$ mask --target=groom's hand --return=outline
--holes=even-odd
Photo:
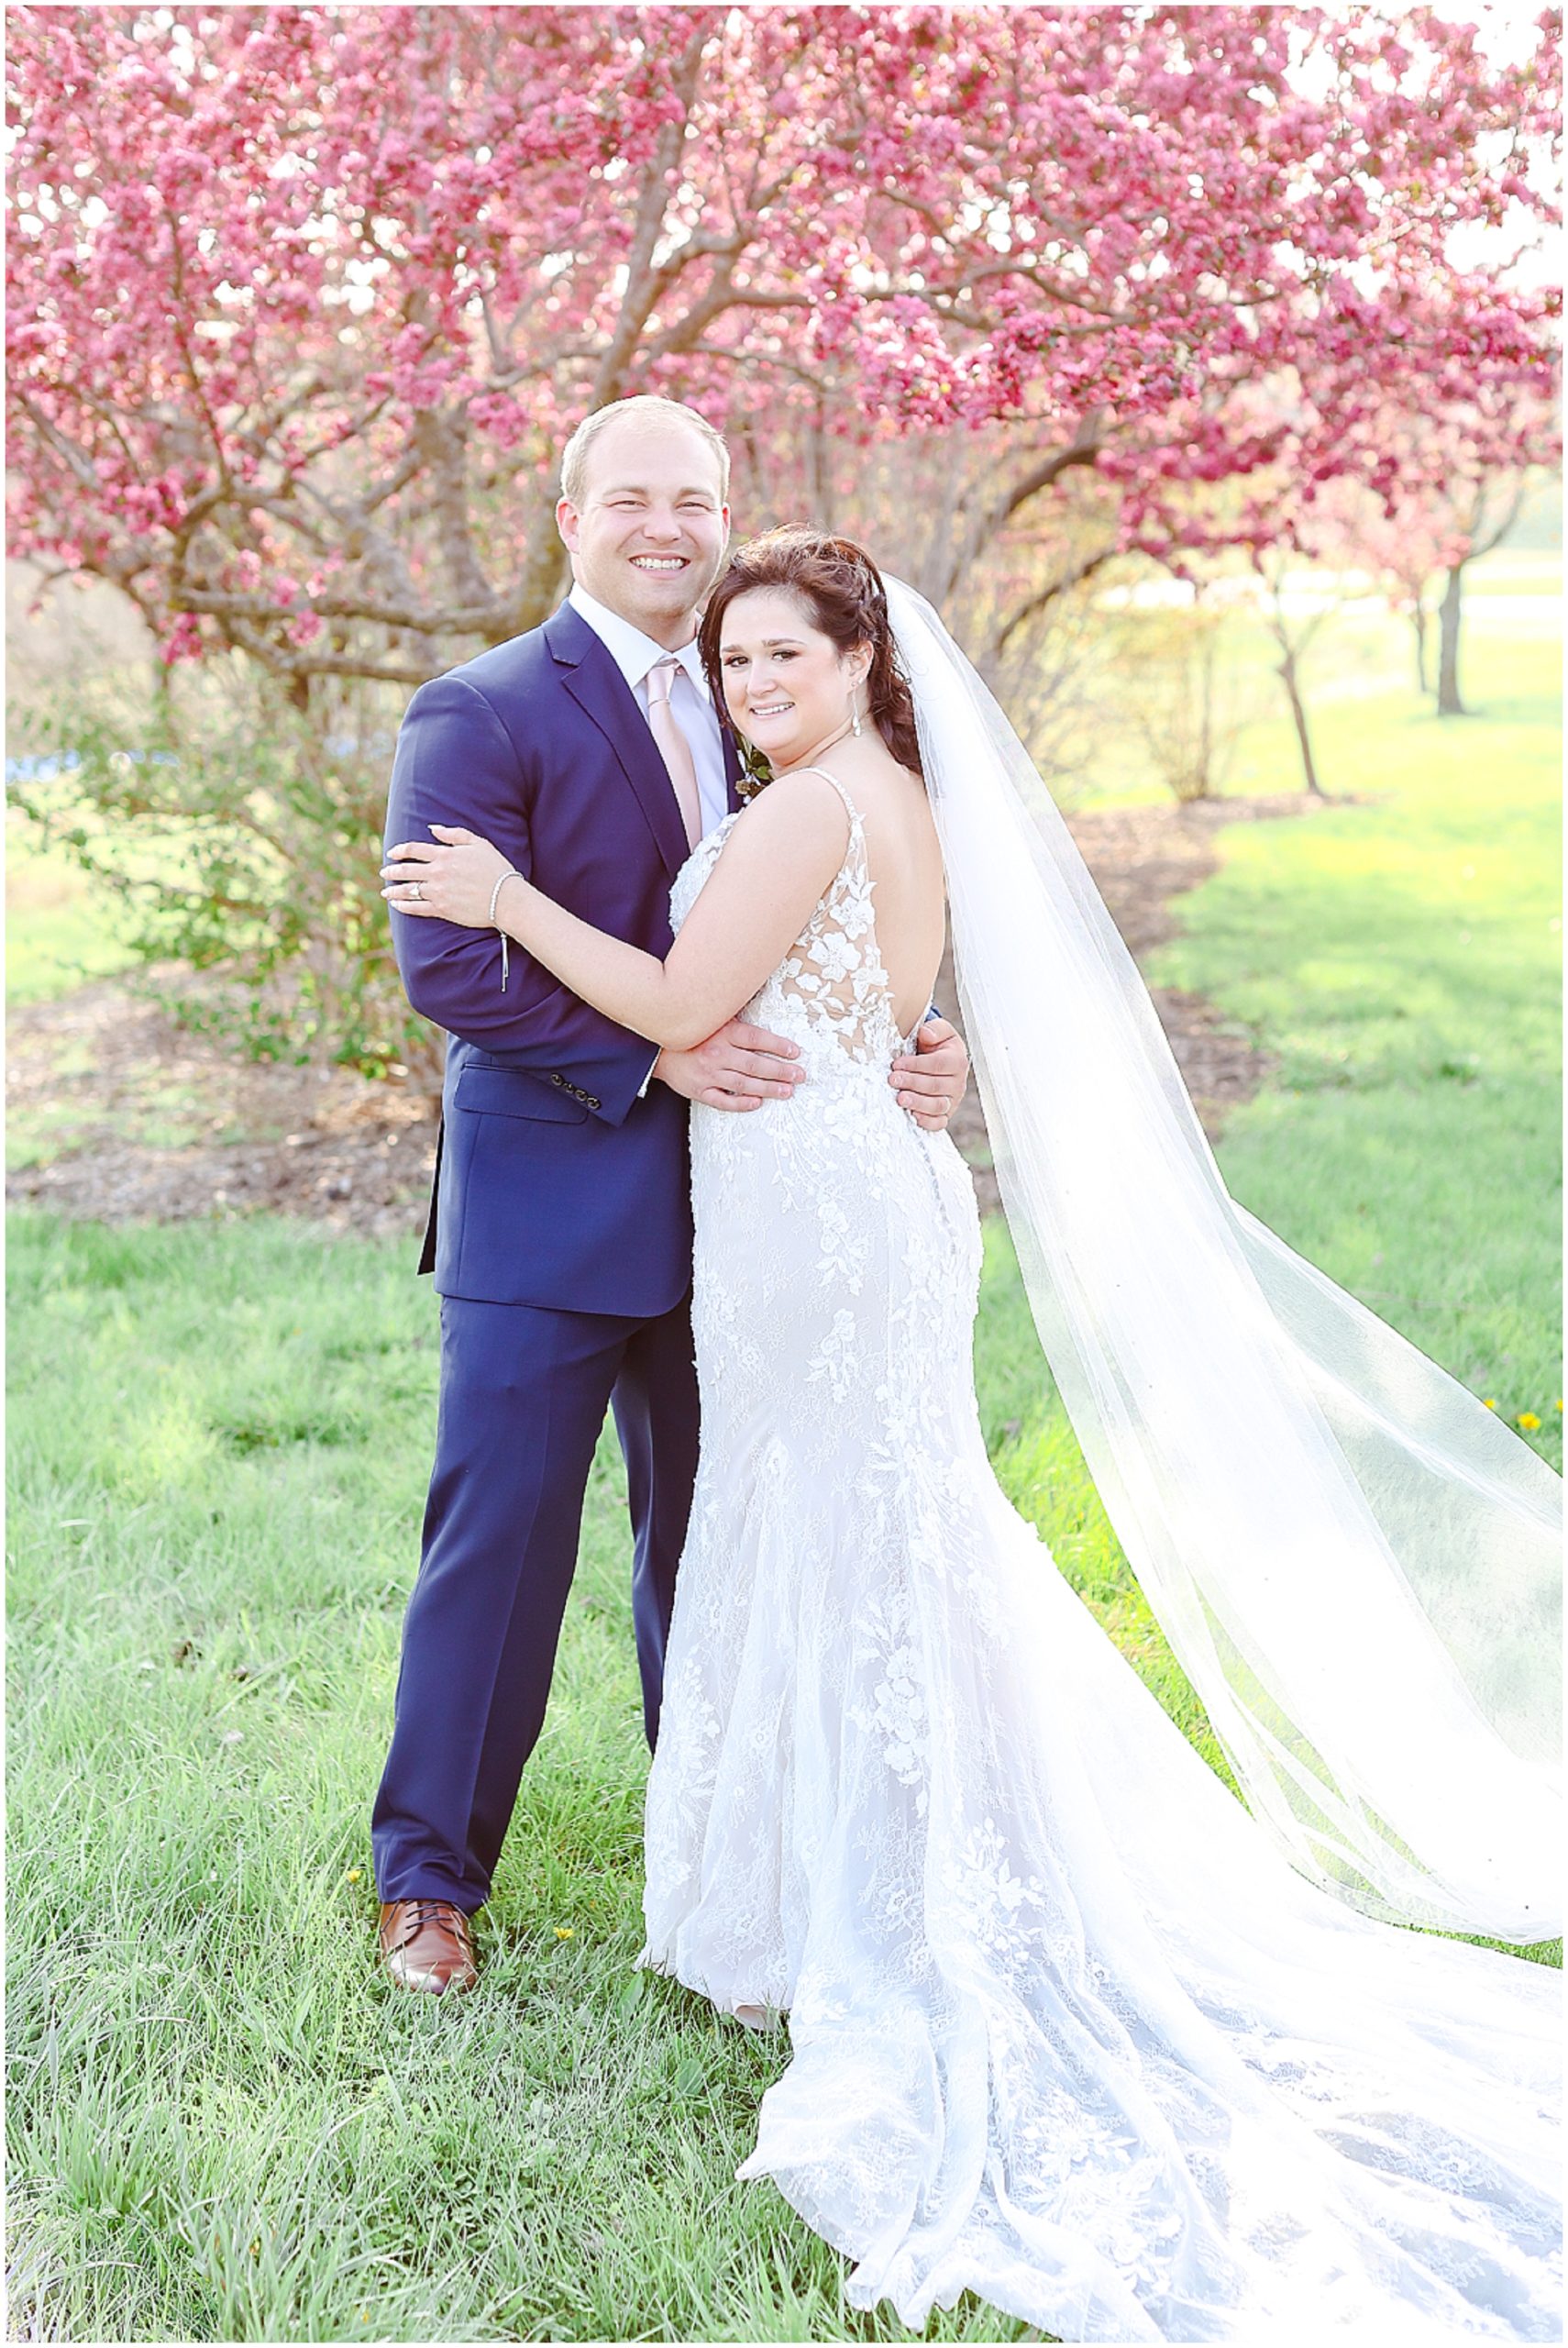
[[[652,1074],[685,1098],[710,1107],[734,1111],[752,1111],[767,1099],[790,1096],[804,1075],[797,1044],[734,1018],[699,1047],[688,1051],[662,1050]]]
[[[964,1042],[952,1024],[940,1018],[926,1020],[917,1031],[917,1052],[895,1059],[889,1080],[895,1088],[900,1103],[923,1130],[940,1134],[962,1099],[967,1084],[969,1059]]]

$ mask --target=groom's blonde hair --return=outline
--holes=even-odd
[[[637,395],[609,404],[585,416],[571,434],[561,455],[560,494],[567,503],[580,510],[586,489],[587,454],[608,424],[622,417],[646,422],[680,422],[690,426],[711,446],[719,466],[721,504],[727,504],[730,471],[729,451],[723,437],[695,408],[659,395]]]

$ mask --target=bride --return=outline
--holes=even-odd
[[[966,2288],[1068,2342],[1558,2337],[1557,1976],[1540,1966],[1401,1923],[1531,1944],[1553,1931],[1554,1477],[1477,1401],[1229,1200],[1133,968],[1020,744],[930,607],[846,541],[796,528],[753,540],[713,591],[701,640],[715,691],[775,779],[698,846],[674,887],[675,945],[664,963],[581,923],[514,875],[500,888],[493,918],[578,995],[660,1047],[690,1046],[738,1011],[801,1044],[808,1080],[758,1117],[691,1116],[701,1450],[646,1804],[646,1961],[754,2025],[787,2012],[792,2061],[766,2096],[745,2177],[769,2176],[807,2222],[856,2261],[847,2296],[918,2329]],[[954,1146],[900,1115],[886,1072],[927,1004],[943,948],[944,880],[970,1046],[1041,1338],[1121,1542],[1228,1754],[1251,1815],[1184,1740],[1004,1499],[988,1465],[971,1381],[981,1241],[971,1184]],[[484,925],[505,859],[469,833],[392,851],[388,895],[401,912]]]

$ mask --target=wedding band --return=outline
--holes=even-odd
[[[422,899],[422,885],[416,881],[407,884],[407,895],[409,899],[417,901]]]

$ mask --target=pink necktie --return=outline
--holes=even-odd
[[[681,665],[674,656],[668,656],[657,663],[647,675],[648,722],[670,777],[685,826],[689,846],[695,847],[703,829],[696,770],[690,746],[672,710],[670,698],[675,674]]]

